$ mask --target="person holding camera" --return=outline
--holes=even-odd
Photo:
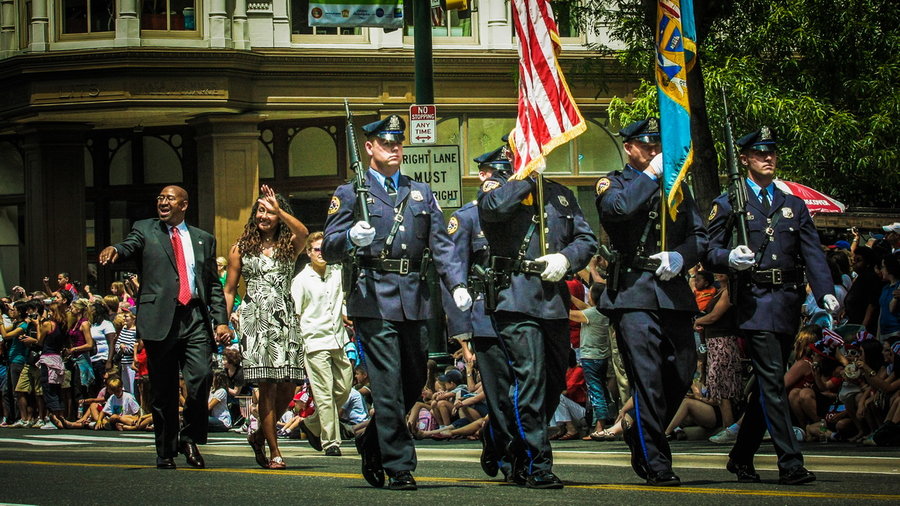
[[[64,409],[62,401],[62,387],[65,371],[63,364],[62,353],[67,345],[66,322],[66,303],[59,301],[54,301],[49,304],[46,310],[42,311],[37,322],[37,343],[41,348],[41,354],[37,363],[40,369],[41,386],[45,405],[51,420],[54,416],[60,418],[64,417]],[[45,429],[57,429],[56,425],[49,421],[40,428]]]

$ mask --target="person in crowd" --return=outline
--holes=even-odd
[[[241,353],[239,347],[234,346],[230,346],[224,349],[223,356],[223,370],[227,378],[226,389],[228,395],[227,402],[234,426],[239,426],[245,421],[240,410],[240,403],[236,396],[243,395],[245,396],[250,395],[250,386],[246,383],[243,373],[243,368],[241,364]]]
[[[148,219],[135,222],[130,233],[121,243],[104,248],[99,255],[100,265],[107,265],[120,259],[135,258],[142,267],[141,294],[138,301],[137,331],[147,351],[153,402],[153,419],[158,469],[175,469],[174,456],[183,453],[189,466],[204,469],[205,462],[196,445],[207,442],[208,412],[208,396],[210,380],[211,346],[214,324],[216,342],[227,342],[231,337],[222,289],[215,267],[216,240],[211,234],[186,224],[185,217],[190,197],[182,187],[168,186],[162,189],[156,200],[157,219]],[[186,392],[181,424],[179,418],[179,369],[185,382]]]
[[[91,303],[89,315],[90,321],[90,329],[95,347],[95,351],[90,358],[95,378],[101,378],[106,370],[112,367],[112,355],[110,351],[115,344],[117,333],[115,327],[110,319],[108,306],[102,301],[96,301]],[[95,384],[92,389],[92,393],[98,391],[102,385]]]
[[[467,385],[463,383],[462,375],[457,369],[452,369],[437,378],[444,387],[444,391],[435,393],[432,399],[431,411],[434,416],[439,427],[450,425],[454,421],[456,413],[454,409],[455,403],[463,398],[468,392]]]
[[[114,281],[110,286],[110,294],[116,296],[119,302],[126,302],[130,306],[134,306],[135,302],[134,298],[127,292],[124,282],[118,281]]]
[[[718,288],[708,303],[703,314],[694,320],[695,329],[700,332],[707,349],[705,370],[706,376],[707,397],[716,408],[725,431],[735,423],[732,401],[738,399],[743,391],[741,376],[741,353],[737,343],[737,331],[734,319],[734,310],[730,300],[728,274],[719,273],[714,275]],[[706,273],[710,271],[701,271],[697,274]],[[732,433],[736,440],[736,431]]]
[[[27,316],[27,302],[22,300],[8,306],[7,313],[9,324],[5,322],[0,328],[5,345],[8,349],[9,365],[9,382],[15,398],[15,405],[20,418],[11,425],[16,428],[29,427],[33,425],[32,415],[27,396],[16,392],[15,389],[26,366],[28,357],[28,348],[23,341],[26,336],[28,324],[25,320]]]
[[[372,406],[373,403],[372,392],[368,372],[364,365],[359,365],[354,368],[354,379],[353,388],[361,394],[367,406]]]
[[[427,321],[433,309],[428,300],[428,285],[424,282],[423,259],[431,261],[460,309],[467,309],[472,301],[466,289],[465,276],[452,257],[452,247],[440,209],[429,185],[415,181],[401,173],[405,122],[396,114],[362,127],[366,136],[365,149],[370,158],[365,177],[368,190],[369,222],[358,219],[357,196],[352,182],[336,188],[329,206],[322,245],[324,260],[331,263],[353,259],[360,268],[359,276],[350,273],[346,312],[355,325],[357,340],[365,351],[377,411],[362,434],[356,438],[357,450],[361,453],[363,477],[374,487],[384,487],[385,472],[390,478],[390,490],[415,490],[417,486],[411,473],[416,469],[415,445],[405,423],[406,413],[418,399],[425,379]]]
[[[146,413],[151,413],[152,409],[150,406],[150,383],[147,351],[142,340],[138,335],[134,346],[133,359],[131,366],[134,376],[135,392],[134,392],[142,407],[142,411]]]
[[[712,300],[717,293],[717,289],[713,272],[703,270],[699,270],[695,273],[690,275],[692,287],[697,305],[701,313],[708,312],[711,308],[709,307]]]
[[[368,420],[368,410],[366,407],[365,401],[359,391],[351,387],[346,403],[341,407],[340,416],[341,421],[350,425],[352,434],[356,434],[357,427]]]
[[[62,297],[62,292],[68,292],[74,297],[78,296],[77,288],[75,286],[71,281],[71,275],[67,272],[62,272],[57,275],[57,289],[54,290],[49,287],[50,278],[45,276],[43,279],[44,290],[47,295],[56,298]]]
[[[811,441],[817,439],[818,427],[811,426],[824,418],[829,406],[835,402],[843,380],[838,369],[840,365],[836,358],[837,348],[843,343],[834,339],[832,331],[824,330],[822,339],[808,346],[807,351],[803,352],[784,376],[784,382],[787,389],[787,398],[795,420]]]
[[[705,388],[702,381],[705,371],[702,358],[698,363],[697,370],[690,389],[669,424],[665,432],[667,439],[683,440],[688,438],[683,428],[687,426],[698,426],[707,430],[723,427],[723,414],[720,407],[720,401],[704,395]]]
[[[752,463],[767,427],[778,454],[779,483],[797,485],[814,481],[816,476],[804,467],[801,451],[793,432],[783,378],[786,360],[800,323],[800,312],[804,297],[804,268],[816,303],[832,314],[838,309],[838,301],[833,292],[833,285],[815,226],[804,201],[798,197],[785,194],[773,184],[778,158],[776,138],[767,126],[741,137],[736,143],[740,150],[740,162],[746,168],[747,222],[750,244],[731,247],[734,219],[727,192],[716,199],[709,215],[710,243],[703,266],[717,272],[725,272],[729,268],[743,272],[736,295],[736,325],[745,339],[757,382],[726,468],[741,482],[759,482],[760,478]]]
[[[38,362],[40,368],[41,386],[43,391],[44,401],[49,416],[63,417],[64,413],[62,401],[62,386],[65,375],[65,371],[61,354],[65,348],[67,341],[66,327],[65,302],[54,301],[41,316],[38,322],[38,334],[37,341],[41,348],[41,356]],[[56,429],[51,418],[42,428]]]
[[[78,400],[79,410],[79,416],[74,422],[64,418],[51,415],[50,420],[60,429],[93,429],[106,403],[107,397],[107,384],[109,380],[119,378],[117,374],[111,374],[107,372],[102,381],[104,385],[95,397]]]
[[[228,261],[224,256],[220,256],[216,258],[217,269],[220,282],[223,286],[223,287],[227,286],[227,273]],[[241,298],[239,292],[234,294],[233,312],[238,310],[241,302]]]
[[[896,301],[900,296],[900,253],[893,253],[883,257],[879,271],[886,284],[882,289],[878,300],[879,306],[878,326],[876,335],[880,341],[889,341],[900,337],[900,309]]]
[[[606,387],[606,383],[609,361],[611,356],[609,319],[597,309],[596,305],[606,288],[605,284],[594,283],[589,290],[588,308],[581,310],[570,310],[569,319],[581,323],[581,356],[580,363],[583,370],[588,396],[592,410],[594,430],[582,439],[586,440],[603,441],[606,437],[604,425],[606,420],[610,418],[608,404],[609,394]]]
[[[9,375],[9,361],[8,346],[6,341],[0,337],[0,428],[8,427],[15,422],[15,415]],[[10,301],[5,297],[0,300],[0,315],[2,315],[2,321],[0,324],[4,329],[12,327],[12,320],[8,318],[9,307]]]
[[[707,245],[707,235],[696,204],[685,182],[680,190],[684,198],[674,215],[661,214],[660,188],[663,164],[658,118],[648,118],[630,124],[620,131],[628,162],[623,170],[612,172],[596,182],[596,204],[601,224],[609,235],[612,248],[621,260],[610,267],[609,279],[615,279],[601,297],[598,308],[608,316],[615,327],[619,350],[622,354],[634,400],[636,426],[629,426],[623,434],[632,454],[632,469],[651,486],[679,486],[681,479],[673,472],[671,454],[664,431],[690,386],[696,363],[696,350],[692,322],[697,306],[683,269],[698,263]]]
[[[113,430],[117,428],[117,424],[125,424],[132,425],[134,420],[126,417],[137,417],[140,413],[140,407],[136,399],[132,394],[125,392],[120,378],[116,377],[112,377],[106,381],[106,402],[94,426],[94,430],[108,429]]]
[[[889,225],[883,226],[882,229],[886,233],[884,238],[892,254],[900,253],[900,222],[896,222]]]
[[[877,326],[879,310],[879,298],[884,282],[878,273],[881,261],[878,254],[871,248],[864,246],[859,246],[854,250],[852,267],[856,276],[849,289],[844,301],[844,315],[847,324],[856,324],[861,325],[867,330],[873,333],[877,332]]]
[[[86,299],[80,299],[70,304],[68,318],[68,331],[70,347],[66,351],[66,355],[74,360],[75,368],[73,378],[75,385],[75,398],[78,402],[92,395],[90,391],[96,376],[90,358],[95,345],[90,320],[90,311],[91,305]]]
[[[210,432],[226,432],[232,427],[232,419],[227,404],[227,398],[228,394],[226,389],[228,380],[224,371],[220,370],[214,372],[208,402],[209,415],[208,422]]]
[[[247,285],[247,294],[240,308],[240,327],[242,335],[242,365],[245,382],[259,385],[260,430],[248,436],[248,441],[256,456],[265,444],[269,445],[268,469],[282,469],[286,467],[277,441],[276,422],[291,401],[295,387],[305,376],[302,344],[298,331],[290,289],[295,261],[305,245],[308,234],[306,226],[295,217],[287,200],[267,185],[262,185],[260,197],[254,204],[242,235],[230,251],[225,294],[227,315],[232,313],[239,280],[243,277]]]
[[[135,370],[131,367],[134,360],[134,353],[137,336],[136,323],[136,314],[133,307],[126,310],[123,314],[123,326],[119,332],[116,341],[117,354],[121,356],[118,366],[119,366],[124,390],[129,393],[135,394]]]
[[[300,338],[304,351],[306,369],[317,406],[315,414],[302,422],[301,427],[311,445],[317,450],[324,450],[326,456],[341,456],[339,410],[347,400],[351,386],[353,367],[344,350],[349,339],[343,325],[342,302],[343,298],[341,268],[339,264],[327,265],[322,255],[323,232],[316,232],[308,236],[305,250],[311,261],[293,280],[291,290],[295,311],[298,317]]]
[[[31,426],[37,428],[46,425],[46,409],[41,381],[41,369],[39,363],[41,347],[38,341],[38,330],[39,316],[43,311],[42,299],[32,299],[24,304],[25,318],[24,322],[26,325],[24,335],[19,338],[27,349],[27,360],[15,388],[15,392],[25,396],[32,413],[31,420]]]
[[[835,297],[838,303],[837,307],[832,313],[821,307],[820,307],[816,301],[810,285],[807,285],[807,290],[806,299],[802,307],[802,312],[805,322],[811,324],[816,324],[828,329],[833,329],[841,324],[840,317],[843,313],[844,308],[843,304],[847,294],[847,290],[844,286],[843,274],[837,258],[847,258],[842,252],[830,250],[826,253],[826,263],[830,271]]]

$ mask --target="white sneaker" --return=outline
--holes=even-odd
[[[28,421],[21,419],[20,419],[10,426],[13,428],[26,428],[26,426],[30,426],[30,420]]]
[[[725,428],[720,432],[710,437],[709,441],[716,444],[731,444],[735,442],[737,438],[737,431],[733,431],[729,428]]]
[[[44,424],[44,421],[40,419],[35,419],[30,421],[28,425],[26,425],[26,428],[38,428]]]
[[[48,420],[46,423],[40,426],[41,431],[42,430],[58,430],[58,427]]]

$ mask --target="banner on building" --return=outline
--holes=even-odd
[[[398,29],[403,27],[403,0],[311,0],[309,4],[308,20],[309,26],[334,27],[376,27]]]

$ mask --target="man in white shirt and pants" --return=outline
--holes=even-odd
[[[291,288],[305,352],[305,364],[316,405],[315,413],[300,424],[311,446],[318,451],[324,450],[326,456],[341,456],[339,410],[348,399],[353,369],[344,349],[348,339],[343,323],[341,272],[341,265],[327,265],[321,254],[323,232],[315,232],[308,237],[306,251],[311,261],[294,279]]]

